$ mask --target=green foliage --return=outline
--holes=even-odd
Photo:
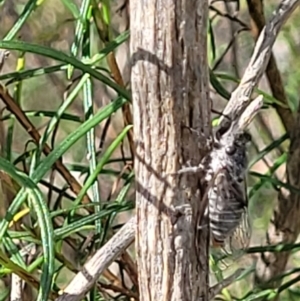
[[[118,227],[122,220],[119,215],[123,212],[130,212],[133,208],[133,200],[129,195],[133,180],[133,173],[129,170],[123,170],[123,162],[130,162],[132,158],[125,158],[120,150],[125,141],[131,126],[123,127],[120,117],[122,106],[131,99],[129,91],[114,81],[110,75],[110,67],[105,61],[120,45],[128,40],[129,32],[110,34],[110,40],[103,43],[93,31],[95,24],[91,21],[92,11],[98,9],[99,2],[83,1],[79,8],[75,1],[63,1],[61,8],[69,10],[73,16],[73,29],[67,29],[72,35],[72,41],[66,37],[70,49],[66,51],[52,46],[34,42],[38,29],[34,31],[29,43],[16,38],[25,26],[31,26],[31,21],[37,18],[36,14],[43,14],[46,7],[55,14],[55,3],[49,5],[42,1],[28,1],[23,7],[19,16],[0,43],[0,48],[11,50],[10,57],[5,64],[12,69],[10,58],[21,54],[15,71],[0,74],[1,84],[6,86],[21,110],[21,118],[14,109],[4,113],[1,125],[8,128],[6,139],[1,141],[6,159],[0,156],[0,167],[3,190],[10,193],[4,193],[1,201],[5,214],[0,223],[0,278],[4,278],[13,272],[38,289],[33,294],[40,300],[54,299],[64,283],[56,283],[64,274],[68,279],[77,268],[77,262],[83,263],[92,251],[100,247],[112,236],[114,227]],[[43,109],[44,99],[49,95],[39,93],[38,98],[31,92],[41,81],[41,77],[46,80],[48,92],[56,91],[50,79],[56,79],[65,89],[65,95],[60,104],[49,103],[47,109]],[[37,120],[45,125],[39,139],[33,143],[28,133],[16,144],[15,135],[19,131],[17,122],[27,118],[37,127]],[[76,196],[67,188],[72,184],[71,171],[79,173],[86,178]],[[69,162],[63,179],[57,179],[57,161],[66,164],[65,159]],[[89,158],[79,164],[72,161],[72,157],[78,153],[78,147],[84,150],[83,154]],[[110,89],[114,92],[107,93],[108,103],[94,101],[105,92],[99,93],[99,89]],[[113,121],[116,129],[120,134],[107,133],[107,121]],[[23,245],[33,250],[33,257],[29,262],[24,256]],[[109,2],[103,2],[106,8],[103,12],[104,19],[109,26]],[[46,62],[37,68],[33,63],[37,54]],[[9,292],[9,288],[2,288],[1,293],[1,301]],[[72,249],[71,256],[65,254],[66,243]],[[102,142],[100,152],[97,143],[100,129]],[[83,108],[82,113],[75,109],[81,104]],[[71,133],[65,136],[68,126],[72,128]],[[28,110],[21,109],[26,102],[26,107],[35,108]],[[52,147],[45,157],[47,145]],[[98,185],[96,178],[104,176]],[[52,93],[51,98],[61,97]],[[45,26],[42,20],[39,26]],[[97,53],[91,52],[96,47]],[[69,88],[67,80],[71,81]],[[110,140],[108,147],[106,140]],[[92,233],[93,239],[89,242]]]

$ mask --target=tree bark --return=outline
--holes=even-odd
[[[196,248],[195,240],[197,216],[204,190],[200,183],[200,175],[186,176],[172,176],[168,174],[176,173],[189,159],[192,165],[197,165],[208,150],[207,141],[211,137],[210,110],[207,57],[206,30],[208,11],[208,1],[194,0],[187,1],[181,0],[130,0],[131,54],[132,71],[131,78],[134,121],[136,192],[137,229],[136,234],[136,247],[139,278],[140,300],[166,301],[181,300],[208,300],[208,268],[207,264],[208,242],[208,233],[203,231],[200,238],[200,251]],[[195,135],[188,127],[196,128],[200,135]]]

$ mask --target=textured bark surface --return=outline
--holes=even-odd
[[[130,0],[131,54],[132,72],[131,77],[134,120],[134,135],[136,151],[135,155],[137,218],[136,247],[139,278],[140,300],[166,301],[181,300],[207,300],[208,287],[207,278],[207,236],[202,235],[201,240],[200,258],[197,258],[198,251],[195,246],[195,231],[196,217],[203,191],[199,179],[201,175],[185,176],[173,176],[167,175],[177,171],[190,159],[192,165],[198,164],[207,150],[206,143],[211,134],[210,119],[210,104],[208,90],[208,72],[206,47],[207,1],[195,0],[188,1],[180,0]],[[202,135],[198,137],[186,127],[195,128]]]

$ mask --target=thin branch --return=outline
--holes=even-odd
[[[99,36],[101,40],[105,43],[109,42],[109,30],[102,17],[96,7],[98,5],[94,2],[95,9],[93,11],[93,15],[95,22],[96,28]],[[107,63],[110,69],[112,77],[119,86],[126,88],[118,65],[116,59],[114,52],[110,52],[107,57]],[[133,124],[133,120],[129,104],[125,104],[122,108],[122,110],[124,125],[125,126]],[[133,133],[133,129],[130,129],[127,134],[131,153],[131,157],[134,158],[134,148]]]
[[[248,31],[249,29],[244,27],[239,29],[233,34],[233,35],[226,48],[219,58],[218,58],[213,67],[212,70],[215,71],[223,60],[226,55],[232,46],[233,46],[236,39],[239,34],[244,31]]]
[[[140,299],[139,298],[138,294],[131,291],[127,289],[122,288],[124,287],[117,286],[113,284],[108,284],[101,282],[100,283],[98,286],[99,286],[106,289],[107,290],[111,290],[115,292],[118,292],[126,296],[128,297],[126,298],[132,298],[136,300]]]
[[[9,51],[5,50],[0,50],[0,73],[4,65],[5,61],[9,54]]]
[[[121,259],[123,263],[125,266],[124,268],[131,281],[137,290],[138,290],[138,279],[137,268],[135,263],[131,257],[129,256],[128,252],[124,252],[121,257]]]
[[[3,101],[10,112],[13,113],[16,118],[22,126],[27,132],[34,140],[38,144],[41,138],[39,133],[32,123],[24,113],[19,106],[15,101],[10,95],[5,87],[0,84],[0,97]],[[78,181],[72,176],[70,172],[60,160],[57,160],[54,165],[57,170],[70,186],[71,190],[77,195],[81,190],[82,188]],[[45,155],[49,155],[52,150],[48,144],[44,144],[43,151]],[[85,195],[82,203],[86,204],[91,202],[88,196],[89,195]]]
[[[248,30],[250,30],[249,26],[245,23],[239,19],[235,16],[233,16],[227,13],[224,13],[219,10],[215,7],[211,5],[209,7],[210,11],[211,10],[215,12],[216,12],[216,14],[222,17],[224,17],[232,21],[237,23],[243,27],[244,28]]]
[[[239,85],[233,93],[223,113],[225,115],[229,116],[231,120],[237,120],[250,102],[250,98],[254,89],[257,85],[265,70],[271,54],[271,50],[278,34],[283,24],[300,3],[300,0],[283,0],[277,9],[273,12],[273,16],[272,18],[263,29],[258,39],[251,59]],[[221,116],[220,123],[226,127],[228,126],[228,120]]]
[[[212,287],[209,290],[209,300],[213,300],[224,288],[228,286],[236,280],[244,271],[244,269],[238,269],[238,270],[234,272],[231,276],[229,276],[222,281],[216,284]]]
[[[120,71],[114,54],[112,51],[107,57],[107,61],[111,71],[113,79],[122,87],[125,88],[125,85]],[[124,126],[130,125],[133,124],[133,120],[130,108],[130,106],[128,103],[123,106],[122,107],[123,118],[124,122]],[[128,139],[132,158],[134,158],[134,148],[133,133],[133,129],[128,130]]]
[[[23,289],[22,280],[18,275],[14,274],[12,274],[11,279],[11,285],[10,300],[13,301],[22,301],[22,293]]]
[[[231,63],[234,70],[234,73],[237,78],[240,78],[239,73],[238,54],[238,43],[235,38],[232,45],[231,58]],[[225,0],[224,5],[227,13],[228,13],[235,16],[238,16],[239,12],[238,9],[239,9],[238,5],[235,5],[226,1]],[[237,29],[237,24],[234,23],[229,21],[229,26],[231,38],[232,39]],[[236,4],[240,3],[237,0]]]
[[[279,100],[286,104],[288,104],[281,76],[279,71],[277,65],[274,55],[271,53],[269,62],[266,68],[266,77],[269,83],[270,88],[274,97]],[[255,39],[257,39],[259,34],[262,30],[265,25],[265,20],[263,8],[263,4],[261,0],[247,0],[248,8],[252,21],[252,31]],[[286,129],[286,130],[290,131],[292,128],[294,119],[292,114],[290,110],[274,104],[274,106],[282,121]]]
[[[244,130],[247,128],[263,105],[263,97],[264,96],[260,95],[252,101],[248,107],[245,110],[240,118],[239,117],[238,126],[239,130]]]
[[[63,294],[55,301],[78,301],[82,300],[87,293],[94,285],[104,270],[108,268],[111,263],[133,242],[135,233],[136,225],[136,218],[132,217],[105,245],[95,253],[91,259],[85,264],[83,268],[73,279],[69,285],[65,288]]]

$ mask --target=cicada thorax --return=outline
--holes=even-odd
[[[211,244],[213,248],[221,248],[228,253],[233,253],[237,250],[245,248],[248,246],[250,239],[250,227],[248,211],[248,204],[245,181],[245,175],[247,167],[246,144],[250,138],[249,134],[245,133],[234,133],[227,131],[220,136],[216,136],[215,144],[213,149],[210,154],[210,161],[209,168],[207,172],[206,180],[211,183],[208,186],[208,207],[205,214],[209,214],[209,221],[211,237]]]

